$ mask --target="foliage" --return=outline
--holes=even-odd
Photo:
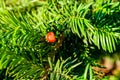
[[[94,80],[95,78],[92,70],[92,66],[95,65],[96,58],[98,59],[100,55],[102,55],[105,53],[113,53],[117,50],[120,43],[119,41],[120,37],[120,1],[104,0],[91,0],[87,1],[87,0],[83,1],[71,0],[30,0],[21,0],[5,1],[1,0],[0,11],[0,70],[2,75],[2,79],[30,79],[53,80],[74,80],[72,79],[81,80]],[[46,34],[51,31],[54,32],[57,38],[57,41],[53,43],[46,42],[45,38]]]

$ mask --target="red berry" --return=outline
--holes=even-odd
[[[56,41],[56,36],[55,38],[54,32],[50,32],[48,33],[47,33],[46,37],[46,41],[52,43]]]

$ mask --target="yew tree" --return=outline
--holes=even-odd
[[[98,79],[93,71],[92,66],[96,66],[96,61],[102,56],[107,54],[109,55],[120,50],[120,46],[120,4],[119,0],[0,0],[0,79],[13,80],[19,79],[38,80],[94,80]]]

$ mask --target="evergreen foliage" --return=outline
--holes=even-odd
[[[95,61],[102,55],[113,53],[119,50],[120,42],[119,43],[120,37],[120,2],[116,0],[84,0],[86,1],[80,0],[10,0],[12,1],[6,0],[7,1],[1,0],[0,4],[0,79],[15,79],[13,80],[20,79],[30,79],[37,80],[35,79],[46,80],[97,80],[92,70],[92,66],[95,65]],[[45,39],[46,34],[51,31],[54,31],[57,41],[53,43],[48,43]]]

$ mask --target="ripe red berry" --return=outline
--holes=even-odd
[[[48,33],[47,33],[46,37],[46,41],[52,43],[56,41],[56,36],[55,38],[54,32],[50,32]]]

